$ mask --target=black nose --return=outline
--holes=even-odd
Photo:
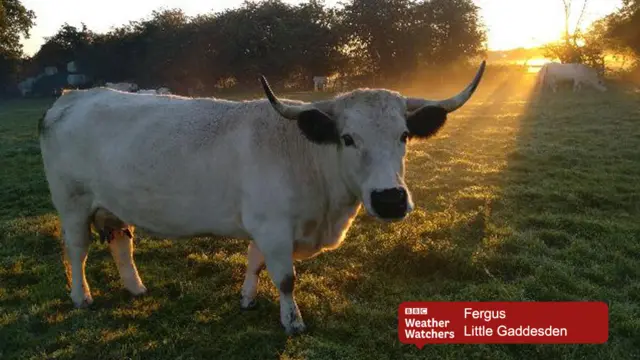
[[[407,193],[405,189],[400,187],[401,188],[395,188],[371,191],[371,202],[373,209],[381,218],[388,219],[401,218],[405,216],[407,211]]]

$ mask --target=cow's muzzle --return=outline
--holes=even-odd
[[[406,190],[402,187],[393,188],[380,190],[375,190],[371,192],[371,205],[376,214],[381,218],[385,220],[399,220],[405,217],[408,211],[408,195]]]

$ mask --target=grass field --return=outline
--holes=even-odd
[[[402,223],[382,224],[361,213],[340,249],[298,264],[297,300],[309,330],[305,335],[288,338],[280,328],[277,292],[263,271],[257,310],[242,313],[238,303],[245,267],[246,242],[231,239],[205,238],[177,241],[142,237],[135,256],[142,278],[151,293],[135,300],[120,286],[117,271],[106,246],[96,241],[90,249],[87,271],[95,302],[91,310],[76,310],[71,306],[61,255],[59,227],[44,178],[36,134],[36,123],[49,101],[0,102],[0,359],[216,359],[519,359],[640,359],[640,94],[614,90],[604,94],[590,92],[532,99],[520,81],[498,81],[483,87],[467,106],[453,114],[442,132],[430,141],[410,145],[407,180],[418,209]],[[605,345],[427,345],[421,350],[397,341],[397,309],[399,302],[430,300],[601,300],[610,303],[610,338]]]

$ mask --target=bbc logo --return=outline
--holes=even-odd
[[[404,311],[405,315],[427,315],[428,313],[428,308],[408,308],[410,307],[404,309],[406,310]]]

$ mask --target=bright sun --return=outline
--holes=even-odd
[[[476,4],[481,7],[481,13],[488,30],[488,45],[491,50],[506,50],[520,47],[529,48],[539,46],[543,44],[559,40],[564,32],[564,9],[561,0],[512,0],[508,1],[486,0],[475,0]],[[581,25],[581,29],[586,30],[592,22],[612,12],[621,5],[622,0],[608,0],[606,1],[589,1]],[[570,20],[571,32],[575,27],[584,0],[574,0]]]

